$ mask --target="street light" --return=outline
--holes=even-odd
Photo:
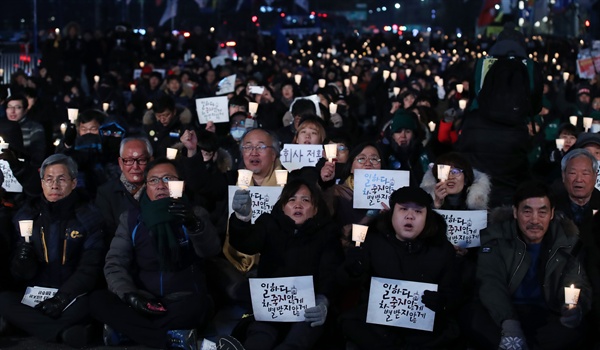
[[[395,3],[394,7],[397,9],[400,9],[401,5],[399,3]]]

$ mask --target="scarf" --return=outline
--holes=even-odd
[[[140,201],[141,215],[141,220],[149,230],[154,239],[157,250],[161,271],[173,271],[180,263],[180,254],[178,242],[174,232],[172,230],[171,223],[177,219],[168,212],[168,207],[171,201],[169,197],[152,201],[148,197],[145,191],[139,191],[142,193]]]
[[[123,173],[121,173],[120,180],[123,185],[126,189],[134,198],[135,199],[139,201],[140,199],[141,193],[144,191],[139,191],[145,187],[145,184],[144,184],[140,186],[134,184],[128,181]]]

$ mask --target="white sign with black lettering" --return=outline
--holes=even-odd
[[[300,322],[304,321],[304,312],[307,308],[315,306],[315,296],[312,276],[298,276],[296,277],[270,278],[253,278],[249,279],[253,311],[256,321],[282,322]]]

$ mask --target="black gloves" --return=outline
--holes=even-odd
[[[37,260],[33,245],[30,243],[25,242],[21,242],[17,247],[12,261],[11,268],[11,273],[16,277],[22,279],[29,279],[33,278],[37,270]]]
[[[135,292],[134,292],[124,294],[124,301],[128,304],[137,312],[144,315],[160,315],[165,314],[167,310],[162,306],[162,304],[156,301],[153,301]]]
[[[421,300],[424,305],[431,310],[435,312],[439,312],[444,310],[446,305],[446,299],[443,295],[436,291],[425,290],[421,296]]]
[[[364,271],[365,265],[364,267],[365,254],[364,250],[360,247],[350,247],[346,252],[346,258],[343,266],[347,273],[352,277],[357,277],[361,275]]]
[[[39,310],[47,316],[54,319],[58,319],[61,315],[63,310],[68,306],[71,300],[68,296],[62,293],[58,292],[53,297],[46,299],[35,306],[35,309]]]
[[[63,141],[66,146],[68,147],[72,147],[75,143],[77,132],[75,124],[71,123],[68,123],[67,129],[66,129]]]
[[[180,218],[183,223],[188,230],[195,231],[200,231],[204,229],[204,223],[194,215],[193,210],[190,205],[183,202],[179,200],[173,199],[170,204],[168,209],[169,213],[176,217]]]

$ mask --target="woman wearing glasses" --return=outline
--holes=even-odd
[[[351,230],[352,224],[359,224],[366,225],[372,221],[378,214],[380,210],[353,209],[353,202],[354,180],[354,171],[357,169],[380,169],[384,168],[380,150],[377,144],[373,142],[366,142],[356,146],[350,153],[342,175],[340,184],[332,187],[326,191],[325,196],[329,209],[334,219],[343,229],[342,243],[344,247],[348,247],[352,245],[351,236]],[[381,209],[388,209],[384,202]]]

